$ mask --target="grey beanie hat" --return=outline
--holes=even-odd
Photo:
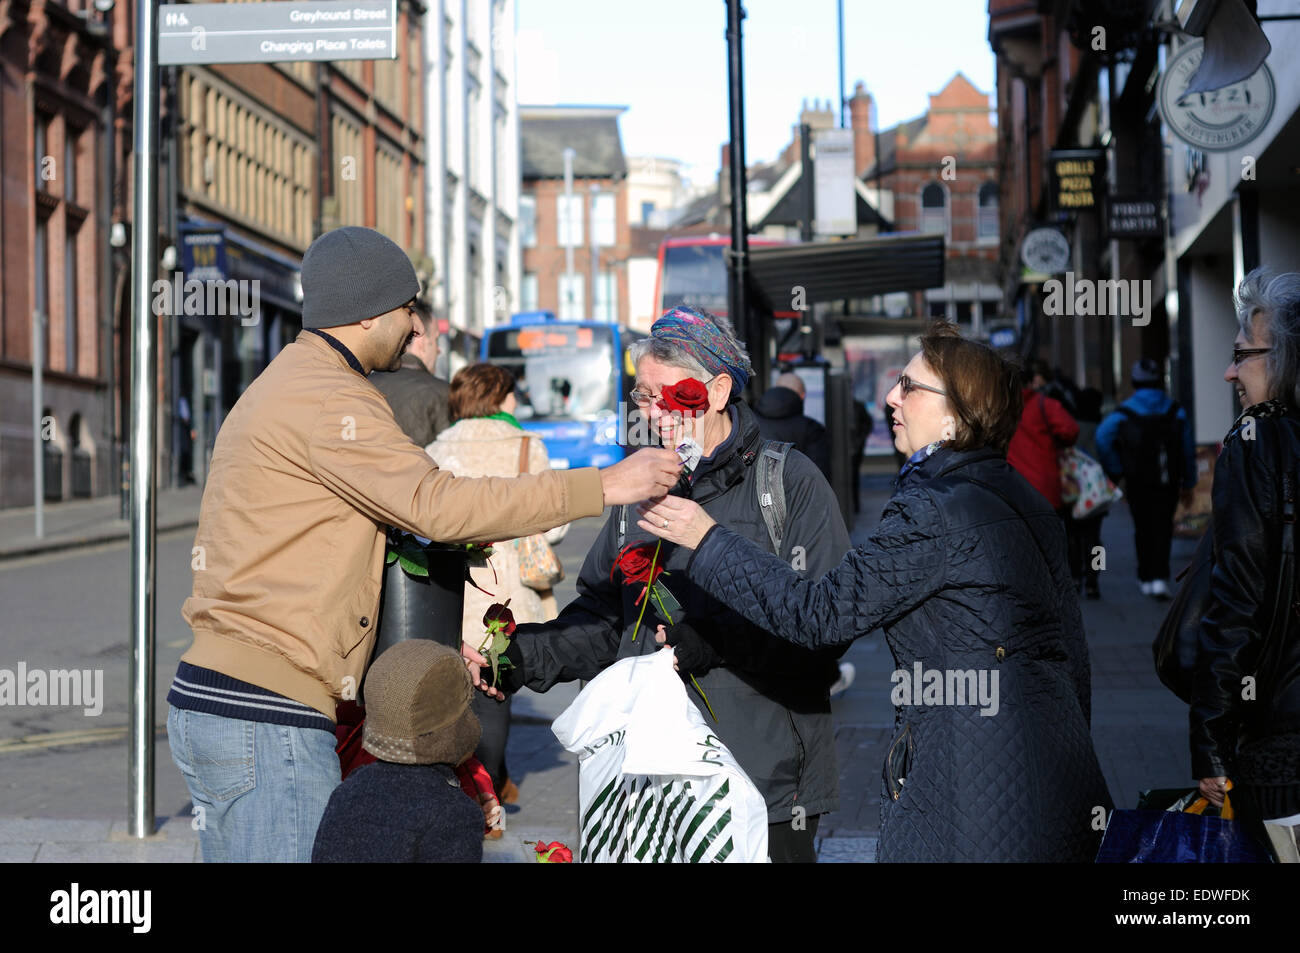
[[[302,323],[304,328],[328,328],[351,324],[392,311],[415,298],[421,288],[411,261],[398,245],[378,231],[358,226],[346,226],[324,233],[313,242],[304,255],[301,272],[303,299]]]

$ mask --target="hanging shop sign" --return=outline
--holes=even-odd
[[[1164,234],[1163,221],[1159,202],[1139,196],[1123,195],[1113,195],[1108,197],[1106,204],[1106,238],[1117,239],[1159,238]]]
[[[1211,152],[1227,152],[1239,149],[1258,137],[1271,119],[1276,99],[1275,81],[1266,63],[1245,79],[1221,88],[1188,95],[1187,90],[1201,63],[1204,50],[1203,40],[1186,43],[1173,57],[1160,80],[1157,102],[1164,122],[1177,137],[1190,147]]]
[[[1051,209],[1057,218],[1071,218],[1079,212],[1099,211],[1105,191],[1105,155],[1102,150],[1079,149],[1075,150],[1052,150],[1049,155],[1049,182]]]
[[[1070,246],[1068,240],[1058,229],[1047,227],[1032,230],[1026,234],[1021,244],[1020,254],[1021,260],[1026,270],[1027,280],[1034,280],[1032,276],[1042,276],[1046,277],[1066,271],[1070,261]]]

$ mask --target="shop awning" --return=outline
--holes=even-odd
[[[941,287],[944,283],[944,236],[908,234],[865,239],[857,239],[750,248],[752,287],[773,311],[789,311],[797,288],[803,288],[802,304],[809,307],[816,303],[868,298],[876,295]]]

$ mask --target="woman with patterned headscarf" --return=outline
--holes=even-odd
[[[642,616],[642,585],[627,583],[617,557],[634,546],[655,550],[655,537],[637,527],[633,508],[617,507],[586,559],[577,583],[578,595],[553,622],[520,626],[507,656],[516,666],[504,674],[504,688],[545,691],[556,683],[591,678],[619,659],[671,648],[688,693],[714,733],[726,744],[765,799],[768,810],[770,856],[775,861],[813,861],[818,816],[837,807],[837,774],[828,688],[838,675],[839,650],[816,652],[787,644],[743,619],[687,580],[688,551],[666,543],[655,560],[670,576],[663,582],[681,607],[668,625],[656,608]],[[630,351],[637,379],[630,397],[641,417],[633,432],[679,450],[689,470],[673,492],[694,499],[717,521],[777,555],[808,579],[820,578],[849,549],[848,535],[831,489],[816,466],[799,452],[763,440],[750,409],[739,397],[752,371],[745,351],[726,320],[684,306],[665,313]]]

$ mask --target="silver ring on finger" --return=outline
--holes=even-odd
[[[663,528],[667,528],[669,526],[670,520],[666,519],[664,519],[662,525]]]

